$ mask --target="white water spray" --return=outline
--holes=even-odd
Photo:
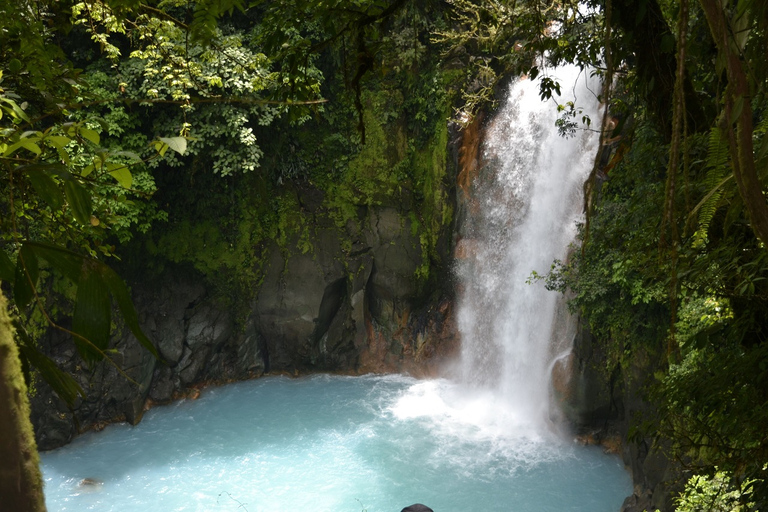
[[[582,185],[591,169],[598,139],[593,131],[579,131],[570,140],[559,136],[555,124],[558,114],[554,103],[541,101],[537,82],[523,79],[511,85],[507,103],[495,116],[487,130],[482,154],[485,165],[471,187],[466,223],[463,231],[466,257],[457,264],[462,288],[459,301],[459,327],[462,338],[461,381],[476,391],[493,395],[491,407],[506,418],[507,428],[541,431],[548,417],[551,364],[572,341],[564,331],[562,317],[565,313],[559,294],[546,290],[541,282],[528,283],[532,270],[545,275],[555,259],[566,260],[569,244],[575,240],[576,223],[582,211]],[[558,68],[555,72],[564,92],[557,102],[573,101],[595,120],[598,106],[595,96],[587,87],[585,74],[574,68]]]

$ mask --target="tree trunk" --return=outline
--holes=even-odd
[[[0,505],[3,510],[18,512],[36,512],[45,511],[42,476],[39,468],[39,458],[32,427],[29,418],[30,410],[26,386],[21,369],[21,365],[18,355],[18,349],[13,339],[13,329],[8,315],[5,297],[0,292]]]
[[[725,58],[728,80],[724,117],[720,124],[730,149],[733,173],[750,219],[751,227],[758,238],[768,250],[768,206],[757,174],[752,143],[753,129],[750,91],[746,72],[735,41],[731,38],[726,14],[718,0],[700,0],[712,34],[720,54]],[[734,131],[734,121],[737,125]]]
[[[657,121],[659,128],[667,141],[671,141],[673,104],[676,75],[676,48],[665,49],[663,45],[664,39],[673,39],[674,35],[664,17],[659,0],[613,0],[612,13],[610,22],[614,28],[620,28],[628,45],[623,49],[632,53],[632,66],[641,82],[647,85],[644,94],[649,111]],[[697,132],[707,131],[710,127],[710,123],[697,97],[690,79],[686,74],[683,83],[683,89],[685,93],[685,111],[691,131]],[[622,51],[616,47],[615,52]],[[618,39],[615,44],[620,44]]]

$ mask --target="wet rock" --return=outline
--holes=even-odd
[[[415,273],[422,261],[419,237],[411,231],[409,212],[390,206],[358,206],[357,215],[341,228],[324,210],[322,196],[305,187],[298,194],[309,194],[299,202],[314,216],[306,233],[296,233],[286,244],[263,247],[262,279],[244,319],[209,292],[201,276],[188,269],[167,264],[161,275],[140,278],[130,284],[142,327],[157,348],[161,359],[155,360],[125,328],[119,325],[110,344],[114,361],[134,382],[127,379],[112,365],[100,363],[88,369],[62,334],[51,332],[40,345],[89,392],[69,412],[42,382],[37,396],[33,401],[33,420],[42,450],[66,444],[76,433],[114,421],[139,422],[148,405],[164,403],[187,394],[189,389],[203,385],[254,377],[270,371],[304,372],[319,371],[399,371],[427,375],[457,346],[451,307],[435,307],[444,297],[439,290],[417,291]]]
[[[432,509],[422,504],[414,504],[412,505],[407,507],[401,510],[403,511],[400,512],[434,512]]]
[[[652,506],[651,494],[648,492],[643,492],[642,490],[636,489],[634,494],[626,498],[621,507],[621,512],[645,512],[649,510],[655,510]]]
[[[103,481],[95,478],[84,478],[78,483],[78,487],[83,488],[89,488],[93,489],[103,487]]]
[[[414,275],[421,263],[421,249],[420,242],[417,236],[412,234],[407,216],[399,213],[396,209],[384,207],[373,209],[370,216],[370,230],[368,234],[369,244],[372,248],[375,269],[371,277],[370,284],[373,288],[373,293],[381,302],[387,302],[399,299],[406,301],[415,294],[415,282]]]
[[[320,357],[320,342],[346,298],[347,290],[347,275],[341,262],[342,254],[339,239],[326,233],[310,240],[318,254],[324,254],[322,258],[317,258],[308,253],[291,254],[286,258],[277,245],[271,246],[269,261],[264,280],[254,303],[254,312],[257,330],[266,343],[271,369],[276,370],[310,369],[321,370],[337,369]]]
[[[569,385],[564,385],[560,378],[554,382],[555,395],[561,397],[564,411],[582,437],[591,436],[608,449],[619,453],[632,476],[635,488],[633,495],[627,498],[622,508],[622,512],[639,512],[645,510],[674,510],[673,498],[681,488],[676,465],[664,455],[664,446],[657,446],[650,437],[626,440],[636,418],[648,417],[654,414],[653,405],[644,401],[645,389],[661,361],[660,355],[637,347],[627,368],[616,365],[610,373],[605,370],[607,357],[598,341],[593,338],[587,329],[582,329],[574,341],[572,368]]]

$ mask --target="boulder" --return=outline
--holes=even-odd
[[[407,507],[401,510],[403,511],[400,512],[434,512],[432,509],[422,504],[414,504],[412,505]]]

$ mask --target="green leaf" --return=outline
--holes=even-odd
[[[762,160],[768,152],[768,134],[767,134],[763,136],[763,139],[756,158],[757,161]]]
[[[734,124],[741,114],[744,106],[744,97],[740,95],[735,98],[735,99],[731,114],[730,122]]]
[[[13,58],[15,59],[11,59],[8,63],[8,68],[11,73],[17,73],[23,69],[23,65],[19,59]]]
[[[30,168],[26,174],[36,192],[53,210],[60,210],[64,203],[64,196],[55,181],[48,175],[43,168]]]
[[[92,173],[94,169],[94,164],[90,164],[84,168],[81,172],[81,177],[86,177]]]
[[[53,391],[66,403],[69,408],[72,408],[78,395],[85,398],[85,392],[75,379],[70,375],[63,371],[49,358],[37,349],[26,334],[16,327],[22,341],[18,346],[22,357],[25,357],[38,372],[45,382],[49,384]]]
[[[12,282],[15,278],[15,268],[12,262],[8,256],[4,251],[0,250],[0,281]]]
[[[174,137],[170,138],[162,137],[158,137],[163,143],[167,144],[169,148],[178,153],[182,155],[184,154],[187,148],[187,139],[183,137]]]
[[[26,242],[25,246],[29,247],[39,259],[43,259],[56,270],[69,280],[76,284],[78,283],[80,277],[83,264],[85,258],[81,255],[59,246],[41,242]]]
[[[61,161],[68,165],[70,164],[71,160],[71,159],[69,155],[65,149],[61,148],[57,148],[57,152]]]
[[[31,302],[35,294],[35,289],[39,274],[39,270],[37,258],[29,244],[25,243],[21,248],[18,254],[15,276],[14,297],[17,306],[21,311]]]
[[[31,123],[31,120],[16,102],[8,98],[2,97],[0,101],[7,104],[11,107],[13,114],[19,118],[20,118],[28,123]]]
[[[24,138],[19,141],[19,143],[22,147],[28,150],[36,155],[41,155],[42,151],[36,141]],[[37,139],[37,137],[34,138]]]
[[[129,158],[137,162],[141,162],[143,161],[141,157],[141,156],[134,152],[130,151],[117,151],[112,153],[113,156],[124,156]]]
[[[114,270],[101,263],[101,274],[104,281],[116,302],[123,316],[124,321],[138,341],[155,357],[160,359],[160,356],[153,344],[142,331],[138,319],[138,315],[134,307],[127,287],[123,281]]]
[[[14,154],[19,148],[24,148],[30,151],[36,155],[40,155],[41,151],[40,147],[34,141],[29,138],[22,138],[17,142],[8,147],[4,152],[4,156],[10,156]],[[34,137],[35,140],[40,140],[36,137]]]
[[[96,145],[98,145],[100,141],[100,137],[98,132],[88,128],[82,127],[79,130],[79,134],[84,138],[88,140]]]
[[[96,260],[84,259],[78,284],[73,318],[72,331],[78,335],[73,335],[73,340],[80,354],[87,363],[92,363],[102,359],[104,350],[108,347],[111,324],[111,305],[108,289],[101,277],[100,264]]]
[[[65,165],[59,164],[35,164],[33,168],[42,168],[46,170],[50,174],[58,176],[64,180],[73,179],[71,174]]]
[[[44,140],[48,142],[56,148],[60,149],[63,148],[71,142],[71,138],[63,136],[58,136],[48,135]]]
[[[103,132],[109,132],[109,125],[106,120],[100,117],[97,117],[89,119],[98,123],[102,129]]]
[[[155,149],[161,157],[165,157],[164,156],[166,152],[169,147],[168,144],[166,144],[159,140],[153,142],[153,144]]]
[[[28,242],[24,245],[38,257],[44,259],[58,271],[73,282],[78,285],[78,297],[80,293],[81,279],[87,274],[83,269],[88,269],[88,278],[98,278],[115,300],[126,324],[138,341],[159,360],[160,356],[152,343],[142,331],[139,325],[137,312],[134,307],[127,287],[117,273],[108,266],[100,261],[87,258],[61,247],[41,242]],[[103,301],[109,305],[109,296]]]
[[[66,197],[75,218],[79,223],[84,224],[89,223],[92,210],[91,198],[87,190],[75,180],[67,180],[65,183],[65,191]]]
[[[132,182],[132,175],[128,167],[123,165],[113,170],[109,171],[109,173],[123,188],[130,189]]]

